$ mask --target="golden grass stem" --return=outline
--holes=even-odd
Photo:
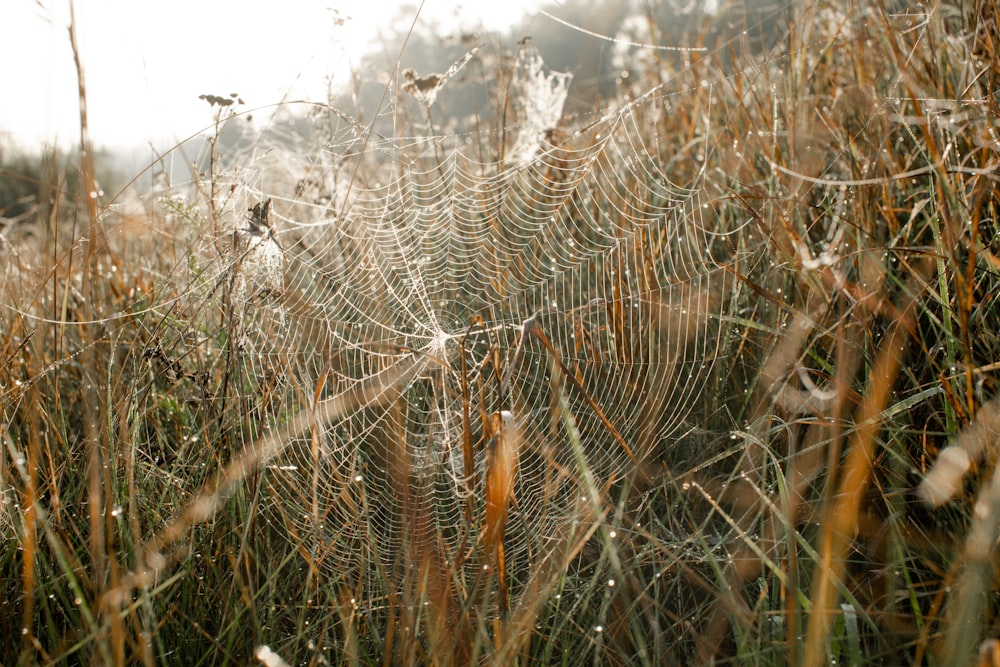
[[[857,428],[853,435],[836,494],[824,509],[818,561],[813,569],[812,608],[809,614],[803,660],[805,667],[820,667],[827,664],[828,641],[838,603],[838,586],[843,580],[846,572],[848,552],[856,534],[863,500],[871,474],[881,422],[879,417],[891,398],[909,333],[920,277],[919,272],[909,283],[901,319],[893,323],[890,331],[880,345],[870,374],[867,391],[862,401],[856,422]]]

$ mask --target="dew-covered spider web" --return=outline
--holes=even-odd
[[[698,160],[677,155],[675,143],[658,140],[672,110],[669,91],[659,87],[603,111],[569,118],[562,111],[573,77],[548,69],[534,49],[521,50],[509,99],[510,118],[501,130],[434,130],[432,93],[404,99],[416,120],[410,133],[386,138],[337,113],[326,115],[326,142],[309,153],[253,146],[214,182],[210,228],[190,259],[226,344],[224,355],[244,443],[260,465],[235,476],[254,474],[272,499],[262,512],[304,553],[320,575],[341,581],[358,614],[374,614],[399,598],[446,600],[452,607],[513,616],[526,600],[537,601],[590,537],[616,538],[605,525],[612,489],[674,479],[667,460],[673,446],[700,427],[709,370],[719,361],[718,341],[739,252],[723,222],[711,218]]]

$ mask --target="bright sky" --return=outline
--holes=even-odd
[[[420,0],[230,0],[76,0],[77,31],[83,58],[91,136],[98,147],[133,147],[186,138],[212,122],[209,106],[198,95],[239,93],[248,109],[290,99],[324,100],[327,80],[346,81],[352,63],[378,45],[378,33],[390,31],[399,6],[420,4]],[[0,43],[0,88],[5,99],[0,105],[0,132],[28,150],[56,142],[67,148],[79,139],[76,77],[68,35],[70,0],[1,0],[0,19],[6,33]],[[542,0],[466,1],[465,6],[453,0],[426,0],[420,18],[456,27],[504,29],[540,5]]]

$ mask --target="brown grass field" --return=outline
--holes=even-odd
[[[310,131],[230,136],[249,112],[225,97],[204,96],[214,118],[205,132],[156,159],[121,191],[100,195],[81,82],[81,150],[68,167],[44,172],[26,214],[0,223],[0,664],[535,665],[1000,665],[998,390],[1000,363],[1000,5],[994,0],[949,3],[797,2],[750,26],[735,6],[693,27],[682,44],[641,10],[628,39],[605,40],[626,68],[599,86],[553,73],[532,44],[480,43],[442,77],[390,72],[377,115],[328,105],[288,105],[282,112]],[[455,115],[459,97],[475,95],[482,105],[472,115]],[[170,163],[197,164],[178,179]]]

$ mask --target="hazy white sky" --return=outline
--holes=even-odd
[[[239,93],[249,108],[276,103],[284,97],[323,100],[327,79],[344,81],[353,61],[378,45],[378,30],[388,31],[400,5],[420,6],[416,0],[76,0],[77,29],[85,72],[91,133],[96,145],[110,147],[141,146],[189,136],[211,123],[210,108],[198,95]],[[79,119],[75,72],[68,34],[70,0],[0,0],[0,24],[6,28],[0,44],[0,91],[0,132],[28,150],[56,142],[68,147],[79,139]],[[465,0],[425,0],[420,17],[467,29],[479,25],[496,29],[507,27],[540,5],[542,0]]]

